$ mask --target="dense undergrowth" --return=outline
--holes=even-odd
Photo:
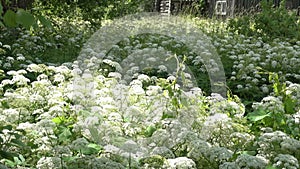
[[[237,18],[226,21],[199,18],[185,19],[198,27],[215,48],[222,61],[226,77],[227,96],[211,93],[208,74],[202,59],[190,50],[189,45],[168,36],[157,34],[142,34],[124,39],[115,44],[110,51],[99,51],[88,48],[81,52],[83,45],[97,28],[81,18],[73,19],[62,19],[54,18],[54,29],[41,28],[37,31],[18,28],[1,30],[0,43],[0,168],[36,168],[40,169],[57,168],[93,168],[97,169],[128,168],[234,168],[259,168],[264,169],[299,168],[300,152],[300,132],[299,128],[300,118],[300,58],[299,21],[282,8],[274,11],[277,15],[267,17],[271,10],[266,6],[264,10],[252,18],[248,25],[244,23],[249,17]],[[168,65],[147,66],[141,70],[136,63],[155,63],[159,57],[180,58],[176,63],[175,74],[170,74]],[[185,82],[193,79],[197,83],[184,89],[175,83],[181,81]],[[275,24],[281,22],[281,16],[285,17],[285,23],[292,26],[288,28]],[[126,83],[122,80],[128,71],[130,76]],[[121,63],[125,59],[129,59],[125,68]],[[83,60],[77,59],[78,55],[85,56]],[[272,33],[274,25],[278,28]],[[186,73],[187,68],[192,71]]]

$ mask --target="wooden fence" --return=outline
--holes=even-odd
[[[246,12],[255,11],[259,10],[259,5],[261,1],[262,0],[206,0],[207,5],[206,6],[206,10],[210,16],[215,15],[233,16],[234,15],[238,13],[242,13]],[[181,10],[185,9],[190,6],[194,4],[192,3],[197,3],[198,0],[155,0],[155,10],[165,15],[175,14],[179,12]],[[286,0],[286,7],[289,9],[297,9],[300,5],[300,0]],[[270,0],[268,1],[273,1],[274,5],[274,7],[279,6],[281,0]]]

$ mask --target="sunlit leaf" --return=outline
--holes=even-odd
[[[64,117],[56,117],[52,119],[53,122],[57,124],[60,124],[62,122],[62,118]]]

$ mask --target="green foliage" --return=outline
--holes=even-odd
[[[9,166],[13,167],[16,165],[21,164],[25,161],[23,156],[20,154],[16,153],[15,149],[19,149],[19,150],[26,147],[26,146],[22,141],[22,137],[25,135],[25,131],[17,129],[16,129],[11,125],[1,125],[0,128],[0,138],[0,159],[5,159]]]
[[[118,17],[125,16],[126,14],[130,14],[142,11],[141,7],[149,2],[142,0],[104,0],[106,1],[90,0],[89,1],[81,0],[72,1],[66,0],[36,0],[34,4],[35,8],[36,8],[38,13],[41,13],[48,16],[54,16],[74,18],[75,17],[82,17],[84,21],[88,21],[95,26],[98,27],[100,26],[102,20],[107,19],[112,19]]]
[[[244,16],[238,17],[230,19],[228,23],[228,27],[227,28],[231,31],[238,34],[243,34],[247,36],[253,36],[255,34],[255,30],[251,28],[253,24],[253,21],[251,17],[246,15]]]
[[[297,17],[295,13],[291,13],[287,10],[285,6],[286,2],[285,0],[282,0],[279,7],[274,9],[272,6],[273,1],[267,1],[265,0],[261,2],[262,12],[255,15],[254,20],[255,24],[254,26],[257,31],[261,34],[265,36],[273,37],[274,38],[279,37],[283,37],[299,39],[300,37],[300,28],[299,23],[297,23],[298,18]]]
[[[278,74],[269,72],[269,81],[272,82],[273,86],[274,96],[277,98],[281,98],[278,103],[269,103],[267,102],[260,105],[252,112],[247,115],[247,120],[248,118],[252,125],[252,131],[256,131],[262,127],[269,127],[273,129],[274,131],[277,130],[281,130],[285,132],[286,133],[291,134],[292,137],[296,137],[290,130],[287,125],[288,123],[289,115],[293,114],[297,111],[296,108],[296,102],[295,98],[293,98],[291,94],[287,92],[287,90],[286,83],[279,80],[279,78]],[[282,105],[283,109],[281,111],[280,108]]]
[[[262,37],[266,40],[272,38],[283,38],[281,37],[287,38],[296,39],[295,40],[300,38],[300,28],[298,18],[295,13],[288,11],[285,6],[286,2],[287,1],[283,0],[278,8],[273,8],[273,1],[262,0],[261,5],[262,11],[257,13],[252,16],[247,15],[236,18],[230,19],[228,25],[228,29],[233,32],[243,34],[247,36],[257,36]]]
[[[142,166],[143,166],[147,164],[148,167],[156,169],[162,168],[165,160],[164,158],[158,155],[154,155],[154,156],[145,157],[139,160],[139,164]]]
[[[33,26],[36,25],[36,20],[34,16],[28,12],[22,9],[21,9],[17,11],[16,16],[16,23],[21,25],[27,29],[31,29],[29,28]]]
[[[15,27],[17,25],[16,20],[16,16],[15,12],[11,11],[13,10],[9,10],[4,14],[3,19],[4,23],[8,26],[11,27]]]
[[[13,27],[21,26],[27,29],[28,30],[31,28],[36,28],[38,27],[37,22],[42,23],[40,24],[47,28],[51,28],[51,22],[40,15],[36,17],[32,14],[30,12],[26,11],[23,9],[18,9],[17,12],[15,12],[11,10],[6,11],[6,12],[3,17],[4,18],[0,17],[0,27],[2,24],[2,27],[6,26],[15,28]],[[2,12],[1,10],[1,6],[0,8],[0,12]],[[3,19],[3,23],[2,21]],[[4,26],[3,24],[4,22]]]

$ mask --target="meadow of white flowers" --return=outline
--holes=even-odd
[[[299,128],[300,118],[300,68],[300,41],[293,43],[277,39],[268,42],[227,32],[222,26],[211,21],[194,20],[198,26],[205,34],[203,39],[212,43],[221,57],[230,89],[226,97],[216,93],[208,94],[195,85],[193,71],[184,72],[182,77],[176,76],[178,72],[182,73],[180,62],[175,62],[175,75],[167,64],[157,64],[157,58],[171,56],[170,52],[159,45],[172,46],[173,41],[164,40],[164,36],[152,36],[152,42],[143,42],[131,38],[123,39],[123,44],[113,44],[114,49],[124,48],[124,50],[116,50],[113,56],[106,55],[100,46],[86,48],[76,61],[60,65],[50,64],[38,64],[21,53],[13,54],[0,60],[0,79],[0,168],[75,169],[123,169],[127,168],[203,169],[295,169],[299,168],[300,152],[300,132]],[[141,73],[140,65],[151,66],[146,64],[153,62],[159,72],[169,72],[169,76],[161,78]],[[118,52],[129,51],[130,55],[122,63],[116,59]],[[0,52],[13,50],[18,47],[0,43]],[[191,53],[188,59],[192,59],[192,64],[196,65],[204,60]],[[239,96],[254,102],[249,111]],[[180,78],[189,86],[183,90],[182,86],[174,83]],[[20,41],[34,38],[30,35],[25,34]],[[70,43],[76,44],[81,38],[73,38]],[[261,97],[260,101],[253,101],[256,96]],[[36,46],[29,46],[29,49],[34,50]],[[119,53],[123,58],[125,53]],[[102,41],[103,45],[109,41]]]

